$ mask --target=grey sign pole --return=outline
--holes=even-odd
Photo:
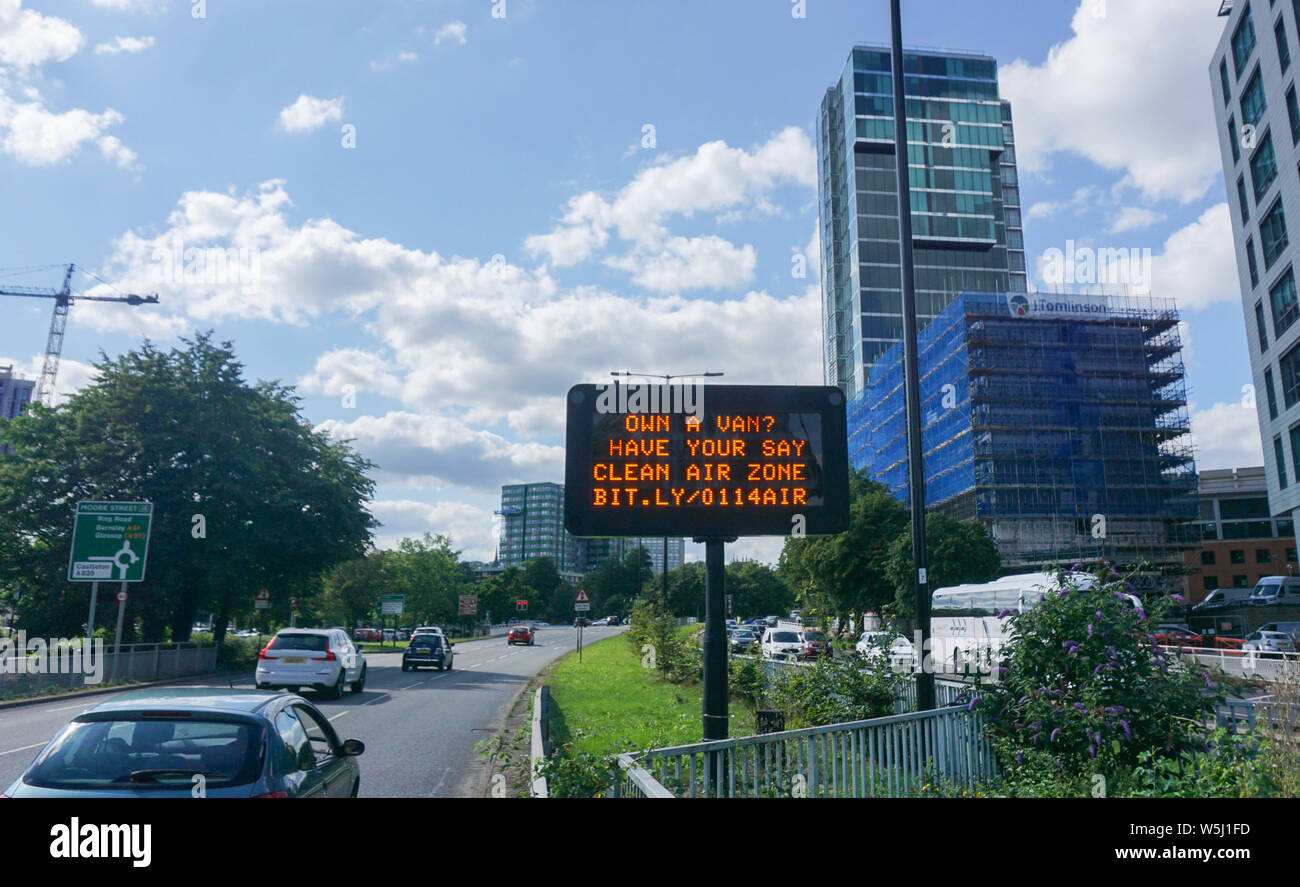
[[[124,618],[124,612],[126,604],[127,586],[127,582],[122,582],[119,595],[119,604],[118,608],[114,650],[115,655],[120,652]]]
[[[93,638],[94,634],[94,626],[99,582],[92,582],[92,592],[90,601],[89,612],[87,627],[87,638]]]

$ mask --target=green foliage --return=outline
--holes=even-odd
[[[795,595],[776,570],[765,564],[751,561],[742,561],[726,564],[726,593],[733,597],[733,612],[739,616],[761,616],[787,613],[795,604]]]
[[[1059,594],[1046,594],[1038,605],[1022,614],[1008,616],[1014,630],[1002,653],[1001,681],[981,686],[974,704],[988,715],[993,743],[1010,782],[1029,791],[1033,785],[1055,786],[1063,793],[1079,792],[1094,774],[1122,775],[1138,765],[1145,751],[1160,759],[1177,759],[1201,748],[1200,723],[1221,695],[1207,671],[1159,648],[1151,631],[1160,612],[1150,614],[1129,604],[1126,585],[1110,574],[1093,589],[1083,590],[1068,582]]]
[[[1001,564],[996,544],[982,524],[977,521],[959,521],[943,513],[935,512],[927,514],[925,530],[929,586],[931,590],[959,584],[985,582],[996,578]],[[911,532],[909,527],[890,543],[885,571],[896,595],[891,610],[898,617],[912,617],[915,613],[915,585],[912,580],[913,568]]]
[[[1121,795],[1129,797],[1229,798],[1277,796],[1278,792],[1263,764],[1269,755],[1270,740],[1262,735],[1233,735],[1220,730],[1215,732],[1200,753],[1176,757],[1161,756],[1151,752],[1143,752],[1139,757],[1138,763],[1116,788]]]
[[[65,582],[74,503],[84,499],[150,500],[155,504],[147,581],[134,588],[128,607],[128,626],[140,619],[145,640],[187,639],[196,611],[213,612],[219,639],[230,617],[251,615],[254,595],[262,586],[272,590],[272,616],[288,618],[288,599],[313,594],[319,571],[364,553],[375,522],[365,507],[374,489],[365,472],[374,466],[341,442],[333,441],[302,418],[294,391],[275,382],[246,383],[230,343],[216,345],[206,333],[166,352],[147,343],[114,359],[101,354],[96,381],[53,410],[35,404],[20,417],[0,423],[0,432],[14,450],[0,461],[0,583],[17,602],[21,620],[30,631],[63,636],[80,630],[87,609],[84,585]]]
[[[846,617],[850,614],[880,609],[894,597],[894,587],[886,572],[890,543],[905,529],[908,519],[905,507],[881,484],[870,480],[864,470],[850,475],[850,525],[848,530],[836,536],[792,538],[786,540],[780,559],[780,574],[788,587],[794,591],[802,607],[814,616],[829,615]]]
[[[761,659],[756,656],[737,656],[730,659],[728,687],[730,696],[754,708],[760,707],[767,692],[767,680]]]
[[[895,690],[898,678],[889,668],[883,657],[863,661],[855,657],[832,658],[828,656],[809,667],[792,666],[781,669],[770,685],[769,698],[774,707],[785,712],[787,729],[827,725],[890,715],[894,713]]]
[[[682,682],[699,680],[702,674],[702,662],[700,650],[693,637],[680,631],[675,618],[666,612],[655,600],[641,600],[633,606],[625,637],[636,653],[647,666],[658,669],[668,680]]]

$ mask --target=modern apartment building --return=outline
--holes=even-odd
[[[1199,603],[1210,591],[1225,587],[1251,588],[1265,575],[1296,575],[1298,569],[1294,521],[1289,517],[1273,517],[1269,506],[1267,477],[1264,466],[1202,471],[1199,476],[1199,513],[1197,528],[1201,541],[1198,548],[1187,550],[1185,558],[1187,576],[1186,595],[1190,603]]]
[[[34,398],[36,382],[14,376],[12,365],[5,367],[0,367],[0,418],[13,418],[19,416]],[[9,445],[0,441],[0,455],[8,454],[10,450]]]
[[[1293,224],[1300,215],[1300,150],[1300,104],[1297,100],[1297,70],[1300,66],[1300,0],[1222,0],[1218,11],[1224,18],[1224,31],[1209,64],[1211,98],[1227,187],[1253,383],[1264,455],[1268,515],[1293,520],[1300,503],[1300,330],[1296,278],[1300,271],[1296,245],[1289,242],[1288,210]]]
[[[1011,108],[999,95],[996,60],[985,55],[904,50],[904,68],[918,324],[923,325],[940,313],[960,291],[1026,292],[1027,284]],[[839,385],[851,399],[866,386],[865,371],[902,336],[901,290],[890,55],[888,47],[854,46],[837,82],[826,91],[817,120],[825,377],[827,384]]]
[[[1196,479],[1187,411],[1177,312],[1169,300],[1132,296],[964,293],[918,334],[924,463],[927,505],[962,520],[981,520],[997,544],[1006,572],[1025,572],[1100,558],[1127,565],[1150,565],[1144,575],[1162,586],[1181,586],[1185,550],[1195,544],[1190,523],[1196,519]],[[895,345],[870,368],[868,387],[849,404],[849,459],[906,502],[909,494],[901,345]]]

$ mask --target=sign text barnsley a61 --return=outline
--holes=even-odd
[[[715,537],[838,533],[848,524],[848,475],[845,399],[839,388],[816,386],[700,386],[695,411],[629,412],[609,411],[613,398],[602,397],[601,385],[576,385],[568,393],[565,493],[565,528],[576,536],[676,536]],[[631,397],[617,402],[636,403]]]
[[[140,582],[144,580],[152,513],[152,502],[84,501],[77,503],[69,564],[68,581],[111,581]]]

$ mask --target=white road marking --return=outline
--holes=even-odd
[[[45,745],[45,742],[41,742],[35,744],[3,751],[0,751],[0,755],[3,755],[41,747]]]
[[[335,715],[328,717],[327,720],[332,721],[345,715],[351,712],[348,710],[339,713]]]

